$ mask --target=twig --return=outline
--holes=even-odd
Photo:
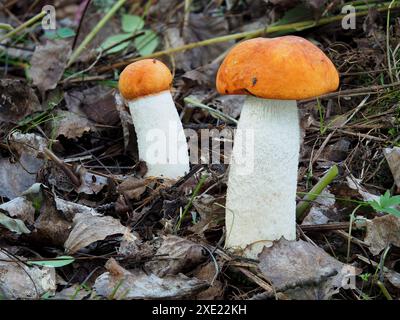
[[[127,1],[125,0],[120,0],[116,3],[115,3],[108,13],[104,16],[92,30],[85,38],[75,51],[72,54],[68,62],[67,67],[71,66],[82,52],[84,51],[86,47],[94,38],[97,34],[120,8]]]
[[[80,33],[81,28],[83,21],[83,20],[91,2],[91,0],[87,0],[83,11],[81,17],[79,21],[79,24],[74,38],[72,46],[72,50],[74,50],[77,41]]]
[[[252,31],[248,31],[209,39],[165,50],[159,51],[149,55],[130,59],[107,66],[101,67],[97,69],[97,73],[106,72],[114,69],[123,67],[135,61],[148,58],[154,58],[187,50],[219,43],[246,38],[252,38],[277,32],[282,32],[299,31],[335,22],[340,21],[347,15],[337,15],[337,16],[322,18],[318,22],[311,20],[283,25],[264,27],[266,28],[260,28]],[[357,12],[356,11],[355,16],[364,16],[369,14],[368,10]],[[388,6],[385,6],[376,10],[380,12],[388,11]],[[400,8],[400,5],[396,5],[391,8],[392,9]]]
[[[0,38],[0,42],[1,42],[6,39],[13,36],[23,30],[29,27],[45,16],[46,16],[47,13],[43,11],[43,12],[40,13],[27,21],[16,28],[12,30]]]
[[[78,187],[81,185],[80,181],[78,178],[72,171],[69,167],[68,165],[67,165],[60,159],[50,150],[47,148],[45,148],[44,151],[45,155],[58,165],[70,179],[73,184]]]
[[[298,204],[296,208],[296,216],[299,221],[303,219],[306,212],[309,208],[311,204],[326,187],[328,185],[329,185],[338,174],[338,167],[334,164],[327,172],[309,192],[305,196]]]
[[[208,106],[193,98],[187,97],[185,99],[184,97],[184,102],[200,108],[204,109],[208,111],[215,116],[224,118],[225,119],[234,124],[237,124],[238,122],[237,120],[230,116],[225,114],[222,112],[218,110],[212,108]]]

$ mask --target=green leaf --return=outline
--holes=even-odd
[[[121,51],[129,46],[130,41],[127,41],[113,47],[112,46],[125,40],[132,36],[132,34],[119,34],[108,37],[103,43],[102,43],[99,49],[100,50],[106,50],[107,54],[115,53]],[[111,48],[110,51],[106,49]]]
[[[49,30],[45,31],[45,37],[52,40],[57,39],[62,39],[69,38],[75,36],[75,32],[73,29],[65,27],[66,28],[62,28],[52,31],[53,30]]]
[[[150,54],[154,52],[154,51],[157,47],[159,43],[159,40],[157,34],[151,30],[145,30],[143,35],[139,36],[134,39],[134,44],[136,48],[141,56],[145,56]]]
[[[30,231],[25,225],[23,221],[19,219],[15,219],[11,218],[4,214],[5,213],[0,212],[0,224],[2,225],[9,230],[18,234],[22,234],[24,233],[29,235]]]
[[[28,261],[26,262],[30,265],[35,265],[49,267],[55,267],[53,268],[61,267],[65,266],[74,262],[75,260],[73,257],[69,256],[61,256],[51,260],[32,261]]]
[[[122,16],[122,30],[125,32],[129,33],[133,33],[142,29],[144,25],[144,20],[139,16],[126,14]]]

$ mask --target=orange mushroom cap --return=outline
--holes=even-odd
[[[169,89],[172,83],[173,77],[168,67],[160,61],[155,59],[143,59],[130,64],[124,69],[120,75],[119,82],[119,91],[126,100],[131,100],[145,96],[158,93]]]
[[[246,94],[268,99],[291,100],[296,100],[314,97],[337,90],[339,83],[339,76],[335,67],[329,58],[316,46],[307,40],[296,36],[284,36],[275,38],[256,38],[244,41],[232,48],[219,68],[216,81],[217,90],[221,94]]]

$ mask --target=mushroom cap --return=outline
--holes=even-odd
[[[155,59],[143,59],[127,65],[120,75],[118,84],[120,93],[127,100],[131,100],[145,96],[155,94],[169,89],[172,83],[173,77],[168,67],[160,61]]]
[[[217,89],[220,94],[238,94],[253,95],[261,98],[283,100],[295,100],[311,98],[334,91],[339,87],[339,76],[335,67],[329,58],[316,46],[307,40],[296,36],[284,36],[275,38],[256,38],[244,41],[232,48],[225,58],[218,71],[216,82]]]

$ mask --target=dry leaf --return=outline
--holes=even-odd
[[[109,216],[100,217],[85,213],[78,212],[73,219],[73,228],[64,244],[66,251],[70,254],[74,253],[97,241],[102,240],[109,236],[117,234],[124,234],[129,232],[129,229],[123,226],[120,221]]]
[[[131,176],[126,179],[117,187],[117,191],[122,194],[129,199],[134,200],[139,200],[141,196],[146,190],[146,188],[149,182],[148,180],[144,179],[137,178],[133,176]]]
[[[385,148],[383,152],[388,163],[390,169],[392,173],[396,185],[400,190],[400,147],[394,147],[392,148]]]
[[[153,274],[146,274],[142,269],[136,269],[128,271],[120,267],[115,267],[116,262],[112,264],[109,272],[104,273],[97,278],[94,285],[97,294],[102,296],[119,300],[123,299],[127,300],[136,299],[180,299],[192,296],[204,289],[208,286],[206,282],[193,278],[189,278],[183,274],[171,275],[161,278]]]
[[[6,254],[0,249],[0,296],[4,299],[39,299],[43,294],[47,293],[54,294],[56,287],[56,276],[54,268],[52,268],[33,266],[29,267],[21,262],[16,263],[16,259]]]
[[[372,254],[377,255],[390,244],[400,247],[400,218],[390,214],[381,217],[377,217],[370,221],[367,221],[367,232],[366,236],[364,240],[369,245],[369,249]]]
[[[179,237],[177,236],[169,235],[164,237],[163,236],[163,241],[160,247],[156,252],[156,256],[160,256],[160,258],[147,262],[145,266],[158,276],[163,277],[166,275],[171,275],[186,271],[200,263],[201,263],[209,256],[202,246],[191,241]]]
[[[63,111],[59,110],[56,115],[56,120],[53,121],[53,125],[55,128],[55,136],[58,137],[62,135],[69,139],[75,139],[80,137],[86,132],[95,131],[94,125],[85,117],[78,114],[67,111]]]
[[[29,71],[29,75],[33,80],[33,84],[42,92],[55,88],[60,80],[65,70],[66,64],[71,52],[70,44],[67,41],[47,41],[45,45],[37,45],[31,60],[31,67]]]
[[[266,278],[270,280],[277,291],[282,291],[288,296],[293,299],[300,299],[323,300],[328,299],[334,294],[338,292],[340,288],[349,288],[349,282],[355,285],[355,277],[358,271],[354,267],[344,264],[330,256],[322,249],[302,240],[296,241],[288,241],[282,238],[281,240],[275,241],[272,247],[266,248],[265,246],[259,257],[260,261],[259,268]]]
[[[28,86],[24,81],[11,79],[0,79],[0,122],[10,122],[15,123],[27,116],[37,111],[42,111],[42,107],[33,89]]]

